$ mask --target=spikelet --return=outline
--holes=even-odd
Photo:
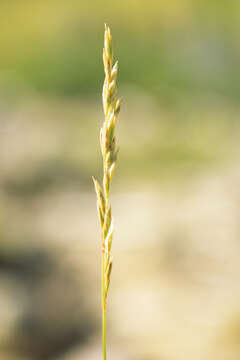
[[[112,37],[109,26],[105,25],[103,56],[103,60],[105,76],[102,95],[104,114],[105,118],[100,131],[100,146],[103,159],[103,182],[102,187],[94,177],[93,180],[97,197],[97,204],[102,236],[102,247],[103,257],[102,257],[104,273],[102,274],[103,278],[104,288],[103,290],[104,294],[105,306],[110,282],[113,259],[111,255],[111,249],[114,230],[111,208],[109,196],[110,192],[110,187],[116,165],[118,150],[116,146],[115,129],[121,106],[121,100],[117,99],[117,85],[116,81],[118,72],[118,62],[113,63]]]

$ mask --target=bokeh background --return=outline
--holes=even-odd
[[[72,0],[1,0],[0,5],[0,322],[0,358],[7,360],[95,360],[101,358],[100,295],[100,241],[94,193],[91,174],[101,178],[101,159],[99,147],[99,131],[103,118],[101,95],[103,79],[102,53],[104,21],[111,25],[115,55],[120,64],[119,92],[124,101],[117,132],[120,148],[119,160],[112,190],[112,202],[116,231],[113,247],[114,263],[108,308],[108,330],[109,358],[117,360],[238,360],[240,356],[240,186],[240,122],[240,46],[239,42],[240,4],[239,0],[178,0],[162,1],[150,0],[92,1]]]

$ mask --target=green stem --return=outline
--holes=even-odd
[[[102,359],[105,360],[106,360],[107,356],[106,358],[106,306],[105,289],[105,273],[104,275],[105,269],[105,263],[104,250],[102,253]]]

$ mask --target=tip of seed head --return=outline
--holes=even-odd
[[[106,31],[110,31],[110,29],[108,25],[106,24],[108,23],[104,23],[105,32]]]
[[[111,33],[110,28],[105,22],[104,24],[105,30],[105,34],[106,34],[110,37],[111,37]]]

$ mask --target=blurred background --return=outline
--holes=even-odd
[[[240,240],[240,144],[240,67],[240,2],[236,0],[172,0],[168,1],[142,0],[100,1],[62,0],[0,0],[0,273],[0,358],[6,360],[95,360],[101,357],[100,279],[100,239],[95,196],[91,176],[102,177],[99,131],[103,118],[101,95],[104,76],[102,61],[104,22],[108,23],[112,30],[115,55],[120,64],[119,93],[124,101],[117,129],[117,138],[121,149],[112,190],[112,202],[116,231],[113,246],[114,263],[108,306],[108,344],[109,358],[116,360],[240,360]]]

